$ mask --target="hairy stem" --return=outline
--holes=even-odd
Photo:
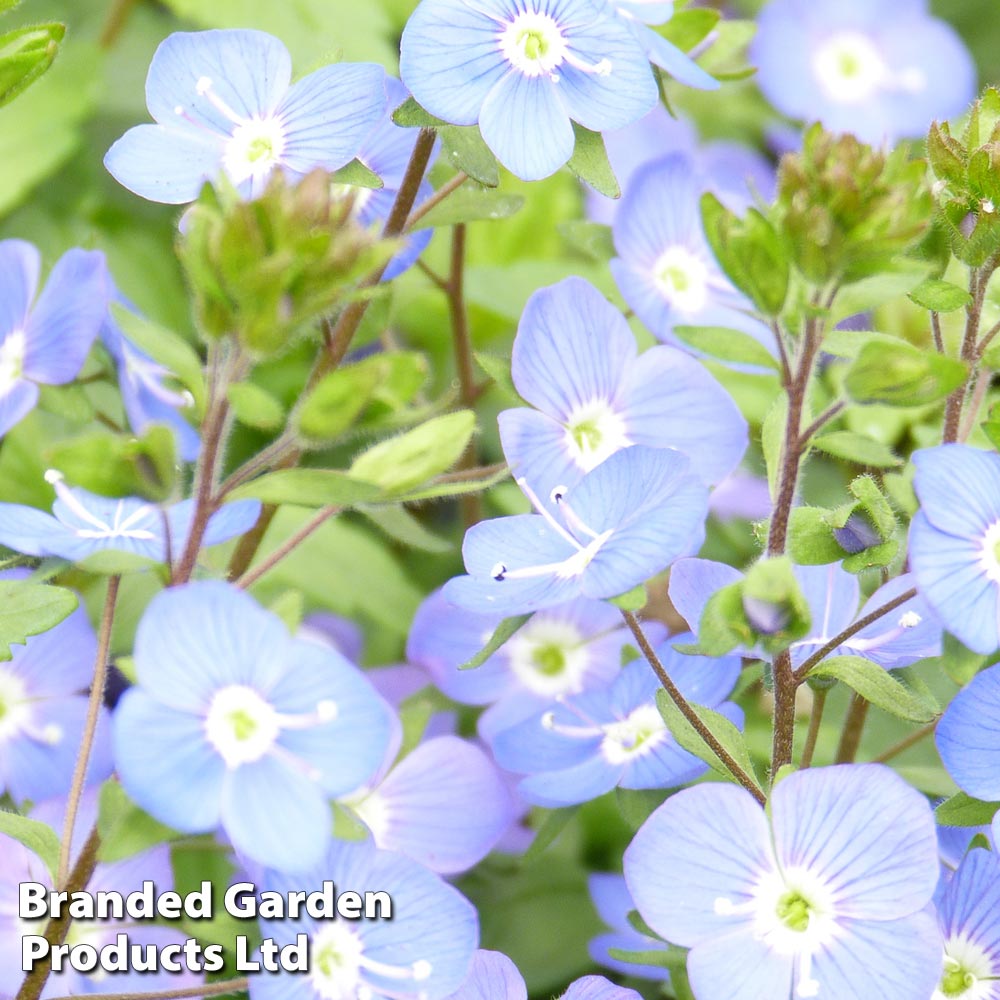
[[[855,692],[852,697],[845,720],[835,758],[835,763],[852,763],[856,758],[869,708],[869,702]]]
[[[814,691],[812,706],[809,725],[800,763],[800,769],[806,769],[811,766],[823,717],[827,696],[826,689]]]
[[[111,635],[120,581],[120,576],[111,576],[108,580],[107,593],[99,632],[98,647],[84,728],[67,801],[56,883],[57,888],[62,888],[69,876],[70,863],[73,835],[80,802],[85,785],[87,771],[105,694]]]
[[[872,760],[877,763],[885,763],[914,746],[933,733],[939,720],[935,720],[915,730],[891,746]]]
[[[702,721],[684,696],[673,682],[646,636],[637,617],[631,612],[622,610],[623,617],[636,640],[644,656],[658,677],[662,686],[684,717],[705,743],[741,786],[749,792],[759,804],[765,805],[766,799],[754,780],[725,749]]]
[[[334,506],[330,506],[322,509],[310,520],[252,569],[243,574],[237,581],[237,586],[243,589],[247,589],[268,572],[310,536],[325,522],[340,512],[342,508]]]
[[[446,199],[469,179],[468,175],[461,171],[446,182],[438,189],[424,202],[410,213],[403,230],[405,232],[410,230],[435,207]]]
[[[207,996],[217,997],[244,991],[249,988],[249,978],[238,978],[226,981],[170,990],[139,993],[102,993],[88,994],[89,1000],[181,1000],[185,998]],[[76,1000],[76,997],[57,997],[55,1000]]]

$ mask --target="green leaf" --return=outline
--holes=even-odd
[[[936,807],[935,816],[939,825],[951,827],[971,827],[989,825],[1000,808],[1000,803],[988,803],[974,798],[963,792],[960,792]]]
[[[509,478],[510,471],[506,466],[491,475],[465,478],[450,478],[444,482],[433,483],[428,486],[392,494],[393,500],[400,503],[410,503],[436,499],[451,498],[485,491]]]
[[[621,196],[621,190],[607,155],[603,138],[600,133],[591,131],[573,122],[575,137],[574,152],[567,165],[574,174],[600,194],[616,199]]]
[[[351,507],[373,501],[382,494],[379,486],[339,470],[297,468],[274,471],[242,485],[231,494],[234,499],[248,497],[257,499],[264,503],[278,505],[285,504],[316,508],[331,507]]]
[[[439,227],[480,220],[500,220],[514,215],[523,207],[525,200],[521,195],[504,194],[490,188],[484,188],[467,183],[435,206],[416,223],[415,229]]]
[[[227,396],[237,419],[246,426],[266,431],[278,429],[285,424],[285,411],[280,402],[266,390],[251,382],[232,383],[227,390]]]
[[[823,565],[839,561],[844,557],[844,549],[837,543],[828,520],[829,511],[823,508],[807,507],[796,507],[790,512],[788,538],[788,548],[794,562],[801,565]]]
[[[903,258],[895,261],[880,273],[845,286],[838,292],[832,308],[830,326],[847,317],[870,311],[881,305],[909,294],[927,278],[933,265],[926,262]]]
[[[709,765],[712,769],[729,780],[734,781],[734,777],[679,709],[665,690],[659,689],[656,693],[657,708],[671,733],[681,747]],[[735,725],[717,712],[704,706],[691,703],[691,707],[701,722],[711,733],[721,746],[742,769],[759,789],[759,783],[743,735]]]
[[[375,483],[390,493],[402,493],[449,469],[462,455],[475,430],[475,413],[470,410],[462,410],[434,418],[403,434],[381,442],[360,455],[351,466],[351,475],[365,481]]]
[[[331,175],[331,180],[335,183],[372,190],[378,190],[384,187],[383,180],[360,160],[357,157]]]
[[[940,279],[926,279],[909,293],[909,298],[917,305],[934,312],[947,313],[961,309],[972,303],[972,297],[968,291],[955,284]]]
[[[530,845],[522,857],[522,864],[529,865],[535,862],[549,847],[570,823],[578,811],[579,806],[570,806],[549,811]]]
[[[690,51],[707,37],[721,20],[721,12],[711,8],[691,8],[678,11],[665,23],[654,28],[659,34],[685,53]]]
[[[504,357],[484,352],[477,352],[474,356],[477,363],[500,391],[518,405],[522,405],[523,401],[513,384],[511,373],[511,360],[509,356]]]
[[[411,95],[392,112],[392,122],[401,127],[437,127],[447,125],[444,121],[435,117],[424,110]]]
[[[608,948],[608,954],[614,959],[631,964],[658,967],[674,970],[685,969],[688,951],[673,945],[667,945],[660,949],[638,950],[629,950],[612,947]]]
[[[610,226],[583,220],[572,220],[559,223],[557,229],[572,249],[598,263],[604,265],[616,255]]]
[[[501,621],[484,647],[471,658],[459,666],[459,670],[468,670],[478,668],[514,635],[532,616],[531,612],[506,618]]]
[[[920,349],[903,340],[894,340],[890,343],[880,340],[864,343],[845,377],[844,386],[851,398],[860,403],[881,403],[886,405],[909,407],[929,404],[944,398],[966,381],[968,368],[962,361]]]
[[[712,327],[679,326],[674,328],[674,333],[684,342],[703,353],[726,362],[748,364],[776,369],[780,368],[779,363],[758,340],[743,332],[726,328]]]
[[[54,586],[30,583],[22,580],[0,580],[0,660],[11,660],[10,644],[24,645],[28,637],[45,632],[59,624],[78,607],[78,598],[72,591]]]
[[[904,720],[917,723],[928,723],[937,718],[940,708],[927,697],[922,697],[898,681],[886,669],[871,661],[857,656],[838,656],[821,662],[810,671],[809,677],[829,678],[841,681],[870,703],[886,712]]]
[[[621,816],[633,831],[638,830],[654,811],[663,803],[669,792],[659,789],[625,789],[619,786],[614,792]]]
[[[984,655],[973,652],[950,633],[944,632],[942,654],[939,660],[942,668],[947,675],[956,685],[963,687],[971,681],[981,670],[997,661],[997,654]]]
[[[453,547],[451,542],[430,531],[415,517],[400,504],[360,510],[362,514],[371,520],[373,524],[392,540],[413,549],[434,554],[440,554],[452,551]]]
[[[44,74],[53,63],[65,34],[65,25],[58,23],[46,23],[13,30],[0,36],[0,106],[8,103]]]
[[[132,801],[116,780],[110,779],[101,786],[99,799],[98,828],[100,839],[98,854],[99,861],[109,863],[132,857],[153,847],[179,838],[181,834],[151,817]]]
[[[788,396],[783,390],[774,401],[763,421],[761,432],[761,442],[764,455],[769,490],[772,501],[777,499],[778,482],[783,457],[788,415]]]
[[[866,436],[849,431],[834,431],[813,439],[812,446],[817,449],[834,457],[862,466],[877,468],[896,468],[903,464],[902,460],[887,446]]]
[[[22,0],[0,0],[0,16],[14,9],[19,6]]]
[[[57,877],[60,851],[60,839],[52,828],[45,823],[27,818],[13,812],[0,810],[0,833],[10,837],[19,842],[39,857],[45,865],[54,883]]]
[[[625,593],[609,599],[609,602],[616,607],[626,611],[637,612],[642,610],[645,606],[648,600],[648,595],[644,584],[640,584],[631,590]]]
[[[493,188],[499,184],[499,170],[495,156],[482,138],[478,126],[457,126],[449,125],[439,128],[442,148],[441,159],[449,164],[456,170],[465,172],[473,179],[486,187]]]

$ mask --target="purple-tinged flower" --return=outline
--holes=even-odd
[[[767,815],[746,791],[733,785],[707,784],[683,790],[659,807],[640,829],[624,856],[624,875],[641,916],[662,938],[689,950],[687,967],[693,993],[701,1000],[790,1000],[805,997],[878,997],[882,1000],[910,1000],[930,996],[941,974],[941,941],[929,906],[939,874],[933,814],[926,799],[882,765],[847,765],[796,772],[779,781],[772,792]]]
[[[580,596],[603,599],[624,594],[667,567],[677,557],[697,550],[703,540],[708,491],[690,470],[688,458],[678,451],[635,445],[612,454],[565,494],[548,499],[558,502],[555,516],[537,497],[524,479],[517,482],[539,513],[503,517],[480,523],[467,531],[462,551],[468,574],[451,580],[443,587],[446,600],[471,611],[511,615],[562,604]]]
[[[767,202],[773,200],[775,189],[775,170],[771,162],[756,150],[731,141],[715,141],[700,145],[696,128],[686,119],[674,117],[659,105],[642,119],[620,130],[607,132],[604,136],[608,157],[622,190],[629,191],[633,176],[641,167],[672,154],[682,154],[690,160],[705,189],[714,193],[730,210],[741,214],[753,204],[756,196]],[[611,225],[621,203],[588,188],[586,192],[587,214],[592,221]]]
[[[748,314],[752,306],[721,271],[709,247],[704,233],[699,205],[704,186],[698,179],[690,159],[676,154],[647,164],[637,171],[620,204],[613,227],[614,244],[618,255],[609,265],[625,301],[658,339],[676,344],[675,326],[710,326],[732,328],[746,332],[773,351],[773,335],[761,321]]]
[[[393,767],[402,734],[397,730],[379,773],[366,786],[343,799],[371,831],[377,847],[402,853],[440,874],[454,875],[472,868],[491,851],[515,819],[515,804],[499,771],[487,755],[473,743],[448,735],[425,740]]]
[[[146,84],[147,107],[156,124],[143,124],[130,129],[105,155],[105,166],[121,184],[144,199],[171,204],[183,204],[196,199],[203,184],[225,177],[247,198],[259,196],[275,168],[296,181],[316,168],[333,172],[351,161],[385,110],[384,71],[375,64],[341,63],[321,68],[291,85],[291,59],[282,42],[263,32],[243,29],[174,33],[159,45],[150,66]]]
[[[126,553],[164,563],[170,553],[175,557],[184,549],[194,517],[194,500],[186,500],[165,508],[136,497],[116,499],[99,496],[65,484],[60,473],[50,469],[45,478],[56,490],[52,516],[33,507],[0,502],[0,544],[27,555],[54,556],[77,562],[99,552],[112,551]],[[246,532],[256,523],[260,513],[260,502],[255,500],[239,500],[223,505],[210,519],[201,544],[208,546],[219,544]]]
[[[737,469],[718,484],[712,493],[709,503],[710,512],[721,521],[740,519],[754,521],[768,518],[773,510],[766,478]]]
[[[39,251],[28,242],[12,239],[0,241],[0,438],[23,419],[37,404],[40,385],[60,385],[70,382],[78,375],[106,314],[109,293],[106,260],[99,251],[69,250],[55,264],[43,290],[36,300],[41,262]]]
[[[956,32],[945,22],[928,15],[926,0],[772,0],[760,13],[757,35],[750,49],[750,59],[758,68],[758,81],[766,97],[781,112],[795,119],[820,120],[829,131],[854,133],[862,141],[875,144],[923,134],[933,119],[945,119],[961,114],[976,95],[976,69],[970,54]]]
[[[327,612],[318,612],[306,616],[298,633],[299,638],[317,642],[331,646],[346,659],[355,663],[361,663],[364,646],[364,635],[360,626],[355,622],[342,616]]]
[[[344,195],[352,198],[352,211],[355,219],[363,227],[383,224],[388,217],[402,183],[418,134],[418,129],[398,127],[392,120],[392,112],[407,100],[409,93],[399,81],[387,75],[385,81],[388,103],[382,119],[368,135],[356,157],[383,181],[381,189],[344,188]],[[424,251],[433,234],[433,229],[423,228],[406,235],[404,246],[391,260],[383,276],[382,281],[391,280],[408,269]],[[417,197],[417,204],[427,199],[434,191],[426,180],[421,183]]]
[[[858,610],[860,591],[857,577],[845,571],[838,562],[823,566],[793,566],[793,572],[809,608],[811,622],[809,635],[790,645],[793,664],[799,665],[855,622],[898,597],[914,586],[912,573],[896,577],[878,589]],[[941,655],[943,632],[920,593],[885,616],[866,626],[838,646],[829,655],[862,656],[890,670],[908,667],[920,659]],[[673,605],[696,633],[709,599],[721,589],[742,579],[742,573],[727,565],[700,559],[679,560],[672,569],[669,592]],[[760,617],[765,617],[771,605],[757,608]],[[741,651],[746,655],[759,655],[750,649]]]
[[[938,919],[944,942],[944,971],[933,1000],[956,998],[964,1000],[1000,1000],[1000,860],[992,851],[973,849],[963,860],[937,902]]]
[[[11,659],[0,663],[0,791],[6,791],[15,802],[38,801],[68,793],[89,707],[86,692],[92,680],[97,653],[97,640],[84,609],[80,606],[69,617],[47,632],[28,637],[25,644],[11,646]],[[112,772],[109,720],[102,708],[87,775],[88,782],[100,782]]]
[[[67,967],[51,972],[41,998],[97,994],[112,988],[139,996],[146,992],[196,987],[204,982],[204,977],[185,968],[183,948],[190,935],[180,929],[112,918],[108,920],[74,919],[65,942],[71,946],[87,945],[98,950],[117,943],[120,935],[127,937],[126,956],[131,959],[129,947],[141,950],[140,963],[129,963],[129,970],[112,974],[99,971],[85,974]],[[44,935],[46,920],[22,919],[19,915],[19,882],[38,882],[50,890],[54,888],[48,869],[32,851],[7,836],[0,833],[0,997],[10,1000],[17,994],[25,975],[22,969],[22,935]],[[90,893],[115,892],[124,896],[141,890],[144,879],[153,881],[159,894],[175,889],[169,845],[160,845],[119,862],[98,864],[86,888]],[[98,805],[96,792],[83,796],[76,829],[83,834],[74,839],[74,859],[88,831],[97,820]],[[66,800],[49,800],[32,810],[31,818],[48,824],[61,837]],[[172,959],[183,969],[179,972],[165,971],[157,958],[167,946],[173,949]]]
[[[624,974],[654,980],[668,981],[671,974],[663,966],[634,964],[610,956],[610,949],[635,952],[666,951],[667,947],[664,943],[635,929],[629,921],[628,916],[635,906],[623,876],[609,873],[597,873],[589,876],[588,883],[590,894],[600,917],[613,930],[601,934],[590,941],[588,949],[592,959],[601,965]]]
[[[116,365],[123,404],[130,428],[139,435],[152,425],[165,425],[172,431],[179,456],[185,461],[195,461],[200,449],[200,439],[198,433],[184,417],[181,411],[191,405],[190,395],[170,389],[164,382],[171,374],[128,339],[110,309],[100,330],[100,339]],[[112,286],[111,300],[135,313],[135,307]]]
[[[621,128],[645,115],[657,103],[657,87],[645,53],[629,26],[610,7],[587,0],[422,0],[406,24],[401,41],[401,78],[414,97],[430,113],[454,125],[478,125],[488,146],[505,166],[523,180],[536,180],[551,175],[572,156],[575,141],[573,121],[593,131]]]
[[[575,980],[562,995],[558,1000],[641,1000],[640,995],[634,990],[614,984],[602,976],[588,975]]]
[[[638,355],[635,339],[624,318],[590,283],[572,276],[555,285],[535,292],[525,306],[512,351],[512,378],[519,393],[534,409],[524,407],[502,411],[498,419],[504,453],[516,476],[526,479],[544,500],[556,489],[572,489],[584,476],[615,452],[636,444],[659,448],[673,448],[689,456],[692,471],[708,484],[717,482],[739,464],[747,445],[747,424],[731,397],[700,363],[677,349],[658,345]]]
[[[1000,802],[1000,666],[994,666],[975,676],[968,685],[957,694],[947,708],[935,731],[935,739],[942,762],[957,785],[969,795],[987,802]],[[993,820],[993,840],[1000,844],[1000,813]]]
[[[210,832],[221,825],[239,853],[262,864],[295,872],[317,865],[330,841],[329,799],[349,792],[368,782],[383,760],[391,725],[389,710],[357,669],[333,650],[290,637],[282,622],[238,588],[214,581],[194,583],[162,592],[153,599],[140,622],[134,651],[138,685],[124,694],[114,718],[115,761],[124,787],[137,803],[161,821],[183,832]]]
[[[495,735],[491,745],[498,763],[508,770],[526,775],[518,789],[526,800],[545,806],[560,806],[585,802],[618,787],[629,789],[672,788],[686,783],[704,774],[708,766],[678,745],[656,706],[656,694],[660,687],[659,679],[644,659],[629,663],[609,686],[559,700],[546,710]],[[715,709],[735,723],[742,724],[742,712],[735,704],[723,703],[740,675],[740,657],[730,656],[716,660],[680,654],[667,642],[657,652],[680,692],[689,700]]]
[[[405,1000],[438,1000],[454,992],[466,978],[478,939],[478,920],[475,908],[455,889],[438,876],[403,855],[377,849],[371,841],[361,842],[334,842],[322,859],[305,873],[291,877],[275,871],[265,873],[260,888],[283,893],[319,888],[324,880],[332,880],[339,892],[372,890],[388,894],[392,907],[392,919],[318,920],[309,917],[266,922],[264,934],[282,945],[295,942],[298,933],[308,935],[311,970],[309,977],[279,974],[250,977],[250,1000],[325,1000],[371,996]]]
[[[913,459],[916,469],[914,488],[921,505],[910,526],[909,559],[919,590],[945,627],[973,651],[987,655],[1000,647],[1000,455],[959,444],[949,444],[914,452]]]
[[[939,851],[942,867],[942,881],[945,886],[959,866],[972,845],[973,840],[978,836],[982,836],[993,850],[992,833],[990,825],[975,827],[959,827],[941,826],[937,828]],[[942,891],[943,886],[939,883],[938,894]]]

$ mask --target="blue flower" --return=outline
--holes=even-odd
[[[264,975],[250,977],[250,1000],[329,1000],[335,998],[375,996],[404,1000],[439,1000],[455,991],[466,978],[478,939],[478,921],[475,908],[457,890],[414,861],[399,854],[379,850],[370,841],[358,843],[334,842],[325,855],[307,871],[292,878],[270,870],[261,881],[261,889],[285,893],[319,888],[324,880],[332,880],[339,892],[385,891],[392,901],[392,918],[357,921],[300,919],[267,922],[264,934],[282,945],[294,942],[301,932],[310,938],[311,974],[307,976]]]
[[[25,645],[11,645],[11,659],[0,663],[0,791],[6,791],[15,802],[38,801],[68,793],[89,707],[86,692],[92,681],[98,645],[85,611],[82,606],[51,630],[28,638]],[[89,782],[100,782],[112,772],[110,736],[107,713],[102,709],[87,777]]]
[[[173,33],[159,45],[151,63],[146,84],[147,107],[156,124],[134,126],[109,149],[104,164],[117,181],[140,197],[172,205],[194,201],[204,183],[226,177],[246,198],[260,195],[275,167],[294,180],[318,168],[333,172],[352,160],[385,110],[384,71],[374,64],[342,63],[321,68],[290,86],[292,61],[282,42],[264,32],[248,30],[214,30],[194,33]]]
[[[29,243],[14,239],[0,241],[0,438],[23,419],[37,404],[40,385],[60,385],[70,382],[78,375],[107,311],[108,281],[105,258],[101,252],[73,249],[64,254],[54,266],[44,289],[35,301],[41,262],[39,251]]]
[[[945,22],[928,16],[926,0],[772,0],[761,12],[749,56],[758,69],[757,79],[766,96],[777,109],[792,118],[821,121],[829,131],[854,133],[862,141],[874,144],[923,134],[933,119],[945,119],[961,114],[976,94],[976,70],[971,56],[956,32]]]
[[[624,594],[664,569],[677,557],[697,550],[703,540],[708,491],[689,470],[689,459],[679,452],[636,445],[614,453],[557,500],[558,511],[554,516],[523,479],[517,482],[539,512],[498,518],[477,524],[466,533],[462,552],[468,574],[445,584],[444,597],[457,606],[474,611],[512,615],[564,603],[579,596],[603,599]]]
[[[614,244],[618,255],[609,264],[624,299],[657,339],[676,344],[675,326],[712,326],[734,328],[751,334],[773,352],[773,335],[763,323],[747,313],[753,308],[747,299],[732,286],[717,264],[705,238],[699,205],[705,185],[699,180],[691,160],[681,155],[672,155],[645,165],[636,172],[616,214],[613,228]]]
[[[1000,647],[1000,456],[955,443],[915,452],[912,459],[916,468],[914,487],[921,506],[911,523],[909,542],[910,563],[921,594],[937,614],[944,626],[974,652],[988,654]]]
[[[630,29],[611,9],[588,0],[422,0],[404,28],[401,45],[401,78],[418,102],[430,113],[454,125],[479,125],[483,138],[500,162],[523,180],[537,180],[552,174],[572,156],[575,141],[572,120],[593,131],[620,128],[645,115],[657,102],[657,88],[646,55]]]
[[[331,823],[328,800],[364,785],[379,768],[389,738],[390,712],[358,670],[331,649],[290,637],[282,622],[239,589],[219,582],[200,582],[162,592],[153,599],[140,622],[134,651],[138,685],[125,693],[113,717],[115,757],[122,784],[136,802],[157,818],[183,832],[209,832],[221,825],[239,853],[264,865],[297,872],[317,865],[329,844]]]
[[[971,1000],[996,1000],[1000,995],[1000,860],[994,852],[975,848],[965,857],[937,903],[938,920],[944,941],[944,971],[936,996],[964,998]]]
[[[422,742],[393,767],[400,749],[401,731],[398,725],[379,774],[361,789],[343,798],[370,830],[377,847],[402,853],[440,874],[457,874],[472,868],[490,852],[515,820],[515,805],[499,771],[486,754],[475,744],[448,734]]]
[[[793,572],[809,608],[811,623],[808,635],[790,645],[793,665],[798,666],[855,622],[913,588],[915,581],[911,574],[900,575],[878,588],[859,610],[860,589],[857,577],[845,571],[838,562],[824,566],[793,566]],[[829,656],[848,655],[866,658],[890,670],[909,666],[921,659],[941,655],[943,632],[922,596],[917,594],[890,613],[861,629],[833,650]],[[678,562],[672,570],[669,591],[673,604],[692,629],[697,632],[707,602],[718,590],[742,579],[742,574],[728,565],[700,559],[686,559]],[[757,655],[753,650],[744,650],[744,655]]]
[[[927,909],[939,875],[933,814],[926,799],[883,765],[850,765],[793,772],[774,787],[767,815],[746,791],[733,785],[706,784],[679,792],[658,808],[640,829],[624,856],[624,876],[641,915],[653,930],[672,943],[691,949],[686,962],[692,990],[699,1000],[788,1000],[805,997],[878,997],[882,1000],[913,1000],[930,996],[941,975],[941,943],[933,915]]]
[[[622,315],[589,282],[573,277],[534,293],[526,304],[513,346],[512,377],[519,394],[536,409],[520,408],[503,411],[498,419],[504,454],[516,475],[527,480],[544,501],[556,487],[571,489],[588,473],[616,451],[636,444],[659,448],[674,448],[689,456],[692,471],[709,484],[719,481],[739,464],[747,445],[747,424],[730,396],[701,364],[679,350],[659,345],[638,356],[635,339]]]
[[[590,941],[588,949],[592,959],[601,965],[624,974],[654,980],[669,980],[670,972],[662,966],[633,964],[610,956],[610,949],[636,952],[667,951],[667,945],[660,941],[636,930],[629,921],[628,916],[635,906],[623,876],[609,873],[597,873],[589,875],[588,886],[591,897],[600,917],[613,930],[601,934]]]
[[[109,309],[100,332],[101,340],[116,365],[124,409],[131,429],[139,435],[152,425],[164,424],[172,431],[179,456],[186,461],[195,461],[200,449],[200,439],[197,432],[179,411],[191,405],[190,397],[169,388],[163,381],[171,374],[128,339]],[[112,286],[110,299],[135,313],[135,307]]]
[[[1000,666],[994,666],[975,676],[969,684],[954,697],[937,726],[935,733],[936,744],[944,766],[959,787],[971,796],[989,802],[1000,802]],[[1000,844],[1000,813],[993,822],[993,838]]]
[[[56,490],[52,516],[33,507],[0,502],[0,544],[27,555],[53,556],[77,562],[99,552],[110,551],[126,553],[164,563],[170,554],[175,557],[184,549],[194,517],[194,500],[185,500],[165,508],[136,497],[114,499],[96,495],[82,489],[68,487],[57,470],[50,470],[45,478]],[[255,500],[239,500],[223,505],[210,519],[201,544],[208,546],[219,544],[246,532],[256,523],[260,513],[260,502]]]
[[[547,710],[494,735],[491,746],[500,766],[525,775],[518,789],[526,800],[550,807],[586,802],[618,786],[627,789],[671,788],[690,782],[705,772],[708,766],[675,743],[656,705],[656,694],[661,684],[646,660],[636,660],[628,664],[610,685],[557,701]],[[738,724],[742,724],[742,711],[733,704],[721,705],[738,679],[741,666],[739,657],[731,656],[716,660],[680,654],[667,642],[657,652],[681,693],[691,701],[714,708]]]

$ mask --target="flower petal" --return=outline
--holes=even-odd
[[[692,632],[697,633],[706,604],[717,591],[742,579],[742,573],[726,564],[704,559],[688,558],[679,560],[672,566],[669,582],[669,595],[671,601]]]
[[[31,244],[22,240],[10,239],[0,241],[0,343],[13,331],[23,330],[31,303],[34,298],[38,284],[41,260],[38,250]]]
[[[38,387],[33,383],[25,379],[18,378],[8,384],[0,396],[0,439],[4,436],[26,416],[32,411],[37,404],[39,395]]]
[[[955,696],[936,728],[935,739],[944,767],[962,790],[975,797],[989,802],[1000,801],[1000,667],[994,666],[975,676],[967,686]]]

